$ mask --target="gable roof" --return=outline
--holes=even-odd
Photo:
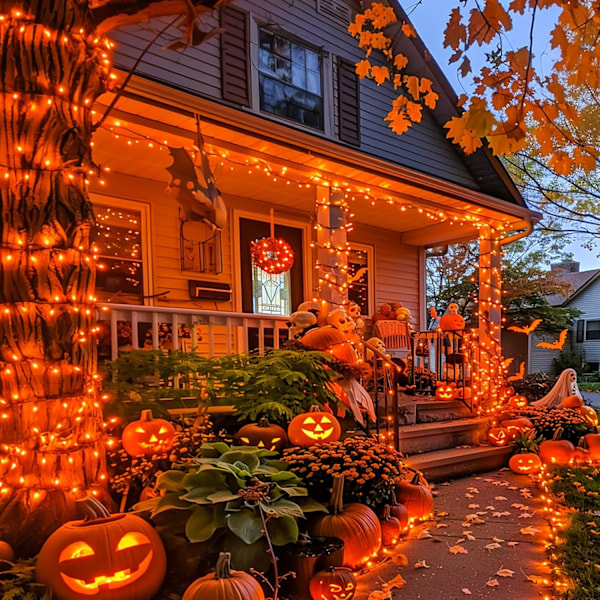
[[[557,275],[562,281],[566,281],[572,285],[573,291],[565,296],[561,294],[552,294],[547,297],[548,301],[551,306],[562,306],[569,303],[597,280],[600,279],[600,269],[595,269],[578,272],[563,272]]]
[[[526,206],[525,201],[499,158],[493,155],[484,140],[484,145],[472,154],[466,155],[456,144],[456,149],[477,183],[481,192],[517,205]],[[417,54],[417,62],[412,56],[410,64],[413,68],[417,68],[421,76],[425,76],[433,80],[435,90],[440,93],[436,108],[432,112],[433,116],[440,128],[453,117],[459,117],[462,112],[458,105],[458,98],[450,82],[436,61],[431,55],[419,35],[415,27],[418,36],[409,38],[402,36],[402,40],[412,44]],[[410,19],[400,4],[400,0],[389,0],[398,18],[398,29],[403,22],[410,23]]]

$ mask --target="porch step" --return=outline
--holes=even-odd
[[[400,451],[406,454],[414,454],[449,448],[469,444],[476,444],[486,439],[486,432],[488,428],[488,417],[474,417],[462,419],[418,424],[399,426],[399,445]]]
[[[509,447],[475,446],[466,448],[450,448],[407,457],[404,462],[410,467],[421,471],[429,482],[444,481],[472,474],[494,470],[505,466],[514,449]]]

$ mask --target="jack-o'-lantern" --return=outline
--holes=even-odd
[[[148,409],[141,412],[140,419],[132,422],[125,427],[122,436],[122,440],[123,448],[132,456],[139,456],[144,455],[149,456],[166,453],[172,448],[175,431],[173,426],[169,421],[162,419],[154,419],[152,416],[152,411]]]
[[[578,408],[584,405],[583,399],[580,396],[576,395],[570,395],[562,400],[561,405],[564,408]]]
[[[574,458],[575,452],[575,446],[568,440],[560,440],[564,428],[558,427],[555,432],[552,440],[546,440],[541,443],[539,447],[539,454],[544,464],[553,464],[566,465]]]
[[[587,423],[593,427],[597,427],[599,423],[599,419],[598,414],[593,407],[584,405],[577,408],[577,411],[583,416]]]
[[[269,423],[268,418],[261,418],[259,422],[245,425],[237,432],[237,439],[241,445],[257,446],[259,448],[265,448],[272,451],[281,451],[287,446],[287,435],[284,429],[278,425]]]
[[[161,539],[152,526],[142,519],[132,514],[116,514],[97,519],[67,522],[52,534],[44,544],[36,561],[36,580],[49,586],[57,600],[80,600],[87,597],[96,600],[148,600],[154,596],[162,584],[166,571],[166,555]]]
[[[350,600],[354,597],[356,590],[356,580],[353,574],[349,569],[336,567],[329,567],[329,569],[317,572],[310,580],[309,588],[312,600]]]
[[[533,424],[529,419],[524,417],[520,417],[520,418],[505,420],[500,423],[501,427],[507,429],[509,438],[510,440],[514,440],[522,434],[533,429]]]
[[[446,401],[454,399],[456,390],[456,383],[450,383],[438,382],[435,392],[435,395],[438,400]]]
[[[541,470],[542,462],[540,458],[537,454],[528,452],[514,454],[509,461],[509,467],[514,473],[521,474],[528,474],[537,473]]]
[[[515,395],[510,398],[508,402],[510,406],[512,406],[516,408],[523,408],[527,406],[528,404],[528,400],[525,396],[521,395]]]
[[[441,331],[452,331],[463,330],[465,327],[465,320],[458,312],[458,306],[455,302],[448,305],[448,312],[441,317],[440,316],[439,324]]]
[[[493,427],[488,430],[488,440],[491,445],[496,446],[506,446],[510,440],[509,434],[507,429],[503,427]]]
[[[293,418],[288,427],[288,437],[291,445],[303,447],[337,441],[340,437],[341,433],[341,427],[339,422],[334,415],[328,412],[321,411],[319,407],[315,405],[310,408],[309,412],[301,414]]]

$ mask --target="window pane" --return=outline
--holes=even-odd
[[[261,71],[265,71],[275,73],[275,57],[269,52],[261,48],[259,51],[259,67]]]
[[[584,338],[584,322],[583,320],[579,320],[576,324],[576,342],[578,343],[582,343]]]
[[[586,321],[586,340],[600,340],[600,320],[596,320],[592,321]]]
[[[306,49],[306,65],[308,69],[313,71],[320,72],[321,68],[321,58],[319,54],[310,50]]]
[[[310,92],[316,94],[321,95],[321,76],[319,72],[308,70],[306,73],[306,89]]]
[[[260,31],[260,48],[271,52],[274,35],[266,30],[262,29]]]
[[[287,58],[291,58],[291,43],[286,39],[279,36],[274,36],[273,41],[273,52],[279,56]]]
[[[293,64],[292,67],[292,82],[294,86],[299,87],[305,89],[306,87],[306,71],[304,67]]]
[[[278,58],[277,57],[275,65],[275,75],[280,79],[286,82],[292,82],[292,67],[290,62],[284,59]]]
[[[258,314],[287,316],[291,314],[290,281],[290,271],[279,274],[271,274],[267,273],[255,265],[252,265],[253,304],[253,312]]]
[[[368,265],[368,252],[356,249],[351,249],[348,258],[348,274],[352,277],[358,275],[358,278],[349,285],[348,296],[349,300],[354,302],[360,306],[362,316],[370,314],[369,305],[369,288]]]

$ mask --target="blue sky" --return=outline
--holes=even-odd
[[[443,33],[450,10],[457,4],[456,0],[451,2],[438,0],[423,0],[421,4],[416,0],[401,0],[400,3],[408,14],[418,33],[423,40],[431,54],[445,73],[458,95],[464,91],[464,85],[456,74],[456,64],[448,65],[448,58],[452,52],[448,49],[443,47]],[[549,56],[550,52],[548,42],[549,34],[554,25],[555,16],[548,10],[539,12],[536,22],[536,68],[542,68],[550,63]],[[574,253],[574,258],[581,263],[581,270],[600,268],[600,261],[596,256],[600,249],[591,251],[581,247],[581,241],[576,241],[565,249]],[[515,24],[515,33],[513,46],[518,47],[525,45],[524,36],[528,35],[529,23],[524,21]],[[471,56],[471,61],[475,70],[477,66],[475,57]],[[432,12],[435,6],[435,13]]]

